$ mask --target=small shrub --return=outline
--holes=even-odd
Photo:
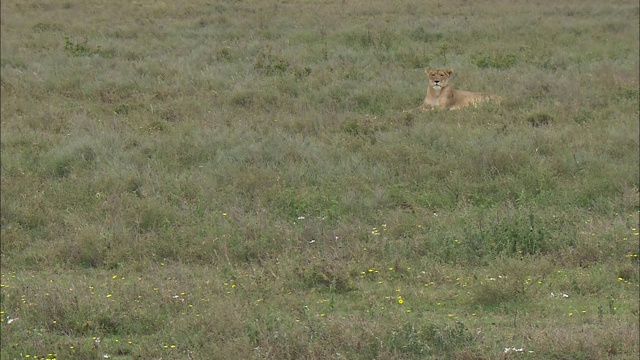
[[[395,59],[401,66],[405,68],[412,69],[421,68],[428,64],[433,60],[433,56],[418,50],[414,50],[410,51],[401,51],[395,54]]]
[[[220,62],[232,62],[234,58],[234,56],[231,50],[232,49],[228,47],[224,47],[219,50],[216,54],[216,60]]]
[[[517,63],[517,59],[515,55],[511,54],[506,54],[502,55],[489,56],[483,55],[472,55],[471,57],[472,63],[481,68],[487,68],[506,69],[511,67]]]
[[[97,156],[95,151],[91,145],[85,144],[70,149],[59,154],[52,160],[51,166],[53,175],[58,178],[63,178],[68,176],[75,170],[86,169],[93,165]]]
[[[65,37],[65,44],[64,49],[71,55],[77,57],[89,56],[100,53],[100,47],[94,48],[88,47],[88,39],[86,38],[81,42],[77,42],[69,37]]]
[[[349,274],[348,270],[338,265],[333,265],[327,264],[321,265],[317,264],[305,269],[301,271],[304,284],[308,288],[322,289],[338,293],[342,293],[357,290]]]
[[[377,47],[382,49],[383,50],[388,51],[397,45],[398,40],[396,34],[390,31],[385,30],[380,33],[377,37],[376,45]]]
[[[346,133],[350,135],[355,136],[356,136],[365,132],[365,130],[363,126],[359,124],[356,120],[350,120],[344,123],[341,129]]]
[[[136,226],[140,232],[144,232],[157,231],[170,228],[174,222],[174,212],[168,205],[160,201],[148,200],[143,202],[137,211],[137,217],[135,220]]]
[[[632,282],[637,283],[639,278],[639,270],[637,266],[637,259],[635,264],[628,264],[620,265],[617,272],[617,278]]]
[[[150,133],[160,133],[165,132],[169,129],[169,125],[167,121],[163,119],[154,119],[156,120],[151,120],[148,125],[147,130]]]
[[[505,303],[511,302],[516,300],[521,299],[520,294],[513,288],[505,286],[502,281],[498,282],[494,280],[484,280],[481,285],[475,288],[473,292],[473,303],[485,307],[496,307]]]
[[[405,324],[402,328],[392,332],[388,336],[389,347],[396,351],[407,354],[424,355],[450,353],[463,348],[473,341],[473,336],[462,322],[456,320],[456,322],[440,326],[432,323],[418,327],[414,324],[410,323]]]
[[[531,126],[536,127],[544,126],[548,125],[554,121],[554,118],[550,115],[546,113],[536,113],[527,117],[527,121]]]
[[[79,234],[78,237],[77,242],[69,244],[68,248],[64,249],[64,253],[59,254],[59,257],[72,266],[77,265],[87,268],[100,268],[105,262],[105,255],[104,240],[96,234]]]
[[[307,77],[311,74],[312,70],[310,67],[306,67],[300,68],[296,67],[294,70],[294,74],[297,79],[300,80],[303,78]]]
[[[618,98],[624,100],[635,100],[637,103],[639,96],[639,90],[636,88],[625,88],[618,91]]]
[[[348,64],[343,67],[343,71],[344,77],[345,79],[354,80],[360,80],[360,81],[368,79],[367,75],[363,70],[362,68],[353,64]]]
[[[432,351],[428,341],[427,334],[423,333],[420,329],[416,329],[415,324],[407,324],[402,328],[393,332],[388,336],[388,340],[390,348],[401,353],[409,353],[419,355],[427,354]]]
[[[286,73],[291,67],[291,64],[286,60],[277,55],[272,54],[270,50],[268,50],[259,53],[254,64],[254,68],[260,73],[267,76],[282,75]]]
[[[344,36],[344,43],[348,46],[354,48],[369,48],[375,46],[375,42],[373,36],[371,32],[367,30],[366,33],[362,32],[358,32],[354,31],[346,33]]]
[[[423,42],[428,43],[435,41],[439,41],[443,39],[444,35],[439,32],[433,32],[429,30],[422,26],[419,26],[410,32],[410,38],[414,40]]]
[[[350,135],[355,136],[363,136],[368,138],[373,141],[375,141],[375,136],[376,132],[383,131],[386,129],[385,124],[375,121],[377,119],[366,116],[363,120],[354,119],[350,119],[345,122],[342,126],[342,131]]]
[[[401,115],[400,119],[400,123],[401,123],[408,127],[412,127],[414,125],[416,118],[416,117],[413,113],[409,112],[405,112]]]
[[[433,324],[427,328],[427,337],[434,345],[436,349],[446,352],[462,348],[472,342],[473,336],[466,327],[463,322],[457,321],[453,323],[450,323],[441,328],[434,325]]]
[[[244,90],[246,91],[240,91],[233,93],[230,97],[230,101],[234,106],[245,107],[253,105],[256,101],[256,95],[254,91]]]
[[[534,255],[546,251],[548,247],[545,231],[545,229],[537,224],[534,215],[530,214],[527,220],[523,219],[521,215],[517,215],[513,217],[502,220],[494,230],[492,236],[494,243],[493,253],[498,254],[516,255],[523,254]]]
[[[353,95],[351,99],[355,108],[356,109],[364,113],[371,114],[382,114],[384,111],[385,105],[383,102],[381,97],[375,94],[367,93],[360,93],[360,94]]]
[[[32,30],[37,33],[44,33],[49,32],[60,31],[63,29],[62,25],[55,23],[44,23],[40,22],[32,26]]]
[[[585,124],[591,122],[594,118],[595,117],[593,111],[586,109],[580,109],[574,116],[573,120],[578,124]]]
[[[547,274],[552,271],[552,264],[546,261],[542,261],[535,267],[530,267],[529,262],[524,260],[505,257],[493,262],[488,266],[494,271],[485,278],[471,286],[471,300],[474,305],[483,307],[496,309],[501,308],[508,304],[519,304],[527,301],[535,297],[536,292],[540,289],[538,281]]]
[[[114,108],[113,113],[121,116],[129,114],[130,108],[130,106],[126,104],[119,104]]]

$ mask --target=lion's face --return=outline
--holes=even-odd
[[[446,86],[447,86],[449,78],[453,71],[452,69],[443,70],[437,69],[432,69],[428,67],[425,70],[428,76],[429,80],[429,85],[436,90],[439,90]]]

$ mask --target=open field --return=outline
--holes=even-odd
[[[637,359],[639,355],[639,6],[637,1],[465,0],[396,1],[290,0],[185,1],[9,0],[1,2],[1,205],[0,358],[5,359]],[[498,93],[505,101],[456,111],[407,111],[420,105],[427,89],[426,66],[455,69],[453,84],[459,89]]]

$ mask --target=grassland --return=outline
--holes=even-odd
[[[435,1],[242,1],[7,0],[1,2],[1,241],[0,324],[1,359],[366,359],[637,359],[639,354],[639,188],[639,11],[637,1],[465,0]],[[501,94],[505,102],[456,111],[404,111],[419,106],[426,91],[425,66],[454,68],[457,88]]]

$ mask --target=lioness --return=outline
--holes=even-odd
[[[449,79],[454,70],[451,69],[443,70],[427,67],[425,70],[428,77],[428,86],[427,93],[422,106],[422,110],[445,109],[453,110],[468,106],[477,104],[481,102],[492,100],[498,103],[503,99],[499,96],[494,94],[454,90],[449,83]]]

